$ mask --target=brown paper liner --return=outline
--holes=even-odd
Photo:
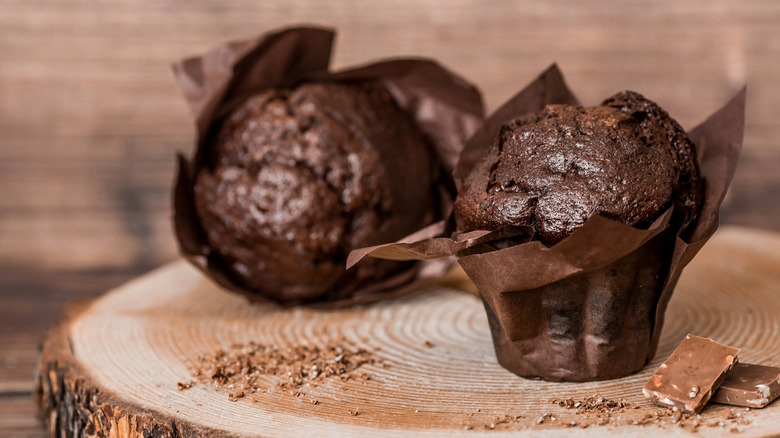
[[[179,155],[179,169],[173,196],[174,228],[182,255],[222,287],[243,294],[253,301],[270,301],[258,291],[247,288],[235,278],[219,253],[210,247],[194,206],[193,185],[198,171],[204,166],[210,144],[222,119],[249,97],[269,88],[290,88],[307,81],[363,82],[372,81],[386,86],[401,108],[413,117],[435,152],[442,168],[438,203],[440,210],[434,220],[442,220],[450,215],[454,192],[454,184],[450,176],[466,141],[482,123],[483,108],[480,94],[474,86],[432,60],[424,59],[393,59],[338,72],[328,71],[335,31],[320,28],[302,27],[271,32],[250,40],[225,44],[201,56],[186,59],[174,64],[173,69],[179,85],[195,119],[197,132],[196,150],[192,161]],[[415,284],[443,274],[455,260],[451,259],[402,264],[391,276],[377,280],[361,279],[339,284],[339,290],[315,303],[322,306],[346,305],[371,301],[414,289]],[[284,305],[299,304],[294,301],[285,301]]]
[[[695,145],[704,188],[702,211],[683,236],[672,207],[644,230],[595,215],[568,237],[550,248],[531,239],[532,231],[521,227],[491,231],[474,231],[463,235],[453,234],[452,218],[393,243],[354,250],[347,261],[352,265],[366,256],[403,260],[435,258],[456,255],[464,270],[477,287],[484,301],[498,359],[502,366],[521,376],[555,380],[584,381],[621,377],[639,370],[655,353],[663,324],[665,311],[682,270],[717,229],[720,207],[734,173],[743,138],[746,89],[743,88],[731,101],[688,134]],[[468,142],[454,173],[458,185],[482,157],[503,123],[511,118],[541,110],[546,104],[557,103],[575,104],[577,100],[567,88],[560,71],[553,65],[491,116]],[[520,244],[497,250],[496,242],[511,236]]]

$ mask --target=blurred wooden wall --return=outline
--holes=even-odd
[[[76,272],[156,266],[177,256],[169,222],[169,194],[176,151],[191,151],[193,125],[170,72],[171,60],[201,52],[225,40],[249,36],[292,23],[317,23],[339,28],[335,60],[336,67],[397,55],[433,56],[481,86],[489,109],[495,108],[552,62],[558,62],[583,102],[593,104],[621,89],[632,88],[659,102],[687,127],[692,127],[729,98],[746,81],[749,85],[749,112],[744,152],[723,221],[780,230],[780,3],[772,1],[554,1],[534,2],[459,0],[312,1],[55,1],[1,0],[0,5],[0,264],[5,272]]]

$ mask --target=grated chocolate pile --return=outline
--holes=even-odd
[[[357,375],[356,370],[366,364],[374,364],[379,363],[370,351],[347,343],[343,338],[320,345],[301,345],[289,346],[265,345],[252,342],[234,345],[228,350],[217,350],[213,353],[199,356],[197,362],[191,366],[192,380],[177,383],[178,390],[185,390],[198,383],[204,384],[211,383],[217,387],[228,389],[228,399],[232,401],[258,393],[265,393],[274,385],[280,389],[289,391],[294,396],[305,395],[300,391],[304,385],[313,387],[332,379],[338,379],[343,382],[356,378],[370,380],[368,373]],[[317,399],[311,399],[312,404],[318,404]],[[267,379],[273,375],[276,379]]]
[[[576,409],[577,414],[590,413],[620,413],[627,409],[637,409],[640,407],[632,402],[627,402],[623,399],[617,401],[606,399],[598,395],[576,401],[572,398],[564,399],[553,399],[552,403],[567,409]]]

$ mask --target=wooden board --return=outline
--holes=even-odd
[[[745,362],[780,365],[780,235],[741,228],[720,230],[685,272],[670,306],[657,358],[637,375],[611,381],[574,384],[527,380],[514,376],[496,364],[482,303],[472,294],[437,286],[396,300],[363,307],[327,311],[298,308],[283,310],[247,303],[241,298],[218,290],[183,261],[175,262],[113,291],[88,304],[74,306],[44,345],[39,371],[39,399],[51,437],[69,430],[74,436],[101,434],[108,436],[291,436],[296,435],[339,436],[425,436],[482,435],[498,436],[544,432],[549,436],[624,435],[645,436],[663,427],[670,436],[691,434],[673,424],[640,426],[627,423],[657,409],[642,399],[641,386],[688,332],[742,348],[740,359]],[[387,366],[365,365],[361,367],[372,379],[323,384],[305,391],[320,401],[318,405],[280,390],[258,395],[255,404],[247,398],[229,402],[226,392],[206,384],[179,391],[176,384],[189,379],[188,365],[200,354],[251,341],[268,344],[321,344],[342,334],[347,340],[373,351]],[[580,417],[549,402],[556,397],[580,399],[596,394],[615,400],[624,398],[641,406],[618,415],[618,425],[567,428],[565,424]],[[763,409],[743,413],[751,424],[742,426],[744,436],[765,436],[780,431],[780,402]],[[703,421],[716,421],[727,406],[709,405],[702,413]],[[488,429],[494,418],[505,414],[522,418]],[[727,428],[704,428],[706,436],[731,435]],[[538,425],[536,419],[549,412],[558,418]]]

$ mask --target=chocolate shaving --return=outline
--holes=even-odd
[[[267,392],[274,387],[287,392],[296,397],[305,395],[302,390],[306,387],[314,387],[331,380],[344,382],[355,377],[365,382],[371,379],[368,373],[355,374],[357,370],[364,365],[373,364],[382,365],[368,350],[354,346],[341,338],[319,346],[300,345],[288,346],[264,345],[251,342],[247,344],[238,344],[225,351],[221,349],[198,357],[197,361],[191,367],[193,380],[177,383],[177,389],[182,390],[188,389],[197,384],[211,384],[218,388],[228,392],[227,396],[230,401],[236,401],[247,396]],[[309,399],[313,405],[319,404],[318,399]],[[256,399],[252,396],[252,402],[257,403]]]
[[[571,398],[565,399],[555,398],[551,403],[570,410],[575,410],[577,414],[592,413],[621,413],[629,409],[638,409],[640,406],[622,399],[618,401],[606,399],[598,395],[579,400],[575,400]]]

